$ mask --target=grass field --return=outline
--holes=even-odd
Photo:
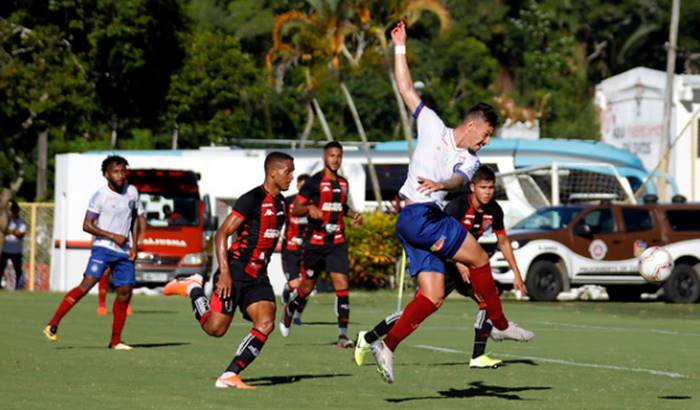
[[[134,301],[135,314],[128,319],[123,339],[138,348],[130,352],[106,350],[111,327],[111,316],[97,317],[95,296],[88,296],[62,321],[58,343],[50,344],[40,332],[61,298],[60,294],[4,292],[0,293],[0,408],[30,408],[69,409],[86,408],[119,409],[164,408],[173,409],[242,408],[368,409],[391,408],[590,408],[700,408],[700,305],[675,305],[658,302],[636,303],[585,302],[561,303],[504,302],[508,316],[536,333],[535,340],[527,344],[490,342],[488,350],[507,364],[498,370],[470,370],[467,365],[473,336],[472,326],[474,305],[459,298],[452,298],[397,349],[395,366],[396,384],[388,385],[381,380],[372,363],[359,369],[352,361],[352,350],[340,350],[333,346],[336,334],[332,295],[317,295],[311,300],[304,317],[306,325],[294,328],[288,340],[274,332],[257,361],[243,375],[246,381],[259,387],[256,391],[219,390],[212,385],[228,362],[249,325],[237,316],[228,334],[220,340],[203,335],[190,313],[189,299],[136,295]],[[395,295],[386,292],[364,293],[352,293],[351,334],[372,325],[395,307]]]

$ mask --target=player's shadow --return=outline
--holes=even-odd
[[[502,368],[503,367],[510,365],[515,365],[520,364],[532,366],[538,366],[540,365],[536,362],[532,360],[528,359],[515,359],[511,360],[504,360],[502,364]]]
[[[134,348],[154,348],[168,347],[188,345],[192,343],[186,342],[165,342],[163,343],[152,343],[132,344],[128,344]],[[57,350],[84,349],[96,349],[103,350],[108,348],[105,346],[93,346],[95,345],[87,346],[72,345],[68,346],[59,346],[54,348]]]
[[[246,379],[246,383],[257,386],[269,386],[287,384],[296,383],[304,380],[313,379],[320,379],[340,377],[350,377],[350,374],[301,374],[299,375],[277,376],[262,377]]]
[[[673,395],[671,396],[661,396],[657,397],[660,399],[667,400],[689,400],[693,398],[690,396],[677,396]]]
[[[544,386],[503,387],[499,386],[489,386],[480,381],[476,381],[469,384],[470,387],[466,389],[457,389],[451,388],[448,390],[438,391],[439,396],[424,396],[390,399],[386,399],[387,402],[394,403],[400,403],[410,401],[444,399],[460,398],[489,397],[515,401],[524,400],[517,393],[525,391],[538,390],[548,390],[552,387]]]

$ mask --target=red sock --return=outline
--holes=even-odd
[[[109,280],[109,276],[104,273],[99,282],[98,287],[98,307],[106,307],[106,296],[108,288]]]
[[[113,315],[112,334],[110,344],[113,346],[121,342],[121,335],[126,319],[126,314],[128,303],[120,302],[118,298],[114,300],[113,311]]]
[[[51,319],[48,324],[52,326],[58,326],[61,320],[71,309],[85,294],[78,286],[69,291],[64,297],[58,307],[54,315]]]
[[[475,292],[483,298],[486,305],[487,315],[497,329],[502,330],[508,328],[508,322],[503,312],[498,290],[492,276],[490,265],[488,264],[476,268],[470,269],[470,279]]]
[[[433,302],[422,294],[415,297],[405,308],[400,318],[389,332],[384,339],[385,345],[393,352],[399,343],[413,332],[423,320],[432,314],[437,308]]]

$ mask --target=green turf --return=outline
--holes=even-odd
[[[124,340],[140,348],[127,353],[107,350],[112,318],[95,316],[96,298],[89,295],[65,318],[59,331],[60,341],[52,345],[40,332],[63,295],[1,291],[0,295],[0,406],[4,408],[76,409],[81,408],[157,408],[178,409],[235,408],[375,409],[387,408],[577,408],[700,408],[700,305],[675,305],[658,302],[620,304],[603,302],[554,303],[504,302],[508,316],[536,333],[535,341],[525,344],[490,342],[488,350],[506,360],[506,366],[497,370],[469,370],[467,351],[471,352],[473,305],[453,297],[397,349],[394,386],[383,383],[372,364],[359,368],[351,361],[352,351],[334,348],[336,332],[332,295],[314,296],[305,313],[306,326],[294,328],[288,340],[274,332],[257,361],[243,375],[245,380],[259,387],[256,391],[219,390],[212,387],[216,378],[229,362],[242,336],[250,326],[237,316],[228,334],[219,340],[203,334],[191,316],[188,299],[174,297],[134,296],[134,315],[127,320]],[[393,293],[352,293],[351,333],[372,325],[396,305]]]

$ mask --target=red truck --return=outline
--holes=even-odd
[[[217,221],[212,216],[209,196],[200,197],[198,182],[200,176],[193,171],[164,169],[130,169],[127,176],[129,183],[138,188],[140,200],[144,206],[147,225],[143,243],[139,244],[139,250],[136,262],[136,285],[152,287],[163,285],[173,278],[198,273],[207,278],[211,268],[211,233],[216,230]]]

